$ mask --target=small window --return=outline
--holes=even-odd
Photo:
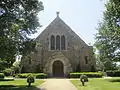
[[[85,63],[88,64],[88,56],[85,56]]]

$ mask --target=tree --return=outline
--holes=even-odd
[[[21,72],[20,61],[15,61],[12,66],[11,69],[14,70],[14,73],[20,73]]]
[[[9,68],[12,65],[15,60],[15,56],[19,54],[23,55],[23,56],[25,55],[32,50],[35,46],[35,44],[34,39],[29,38],[28,36],[32,34],[36,33],[36,29],[41,26],[40,25],[38,21],[38,17],[37,17],[39,12],[44,9],[42,2],[41,2],[38,0],[0,0],[0,59],[7,62]]]
[[[119,61],[120,61],[120,41],[119,43],[120,39],[120,0],[109,0],[109,2],[105,5],[106,9],[104,12],[104,17],[102,22],[100,23],[99,24],[98,29],[98,33],[96,35],[96,40],[95,45],[99,52],[100,58],[100,60],[104,63],[105,69],[107,65],[108,66],[109,63],[110,67],[106,69],[113,69],[114,67],[114,62]]]
[[[5,69],[6,66],[7,68],[7,62],[1,59],[0,60],[0,72]]]

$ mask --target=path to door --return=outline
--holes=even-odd
[[[77,88],[71,83],[69,79],[46,79],[44,84],[43,82],[43,84],[39,86],[40,90],[77,90]]]

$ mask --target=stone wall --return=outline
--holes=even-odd
[[[24,60],[21,62],[24,62],[23,65],[24,66],[26,67],[26,72],[36,72],[36,66],[40,64],[41,65],[40,68],[46,73],[50,74],[52,77],[52,66],[54,62],[54,61],[59,60],[64,64],[64,73],[65,75],[70,72],[76,72],[78,67],[80,67],[81,71],[90,71],[92,65],[95,65],[95,61],[93,55],[93,51],[92,46],[89,46],[73,31],[58,17],[36,38],[36,40],[38,43],[39,44],[36,49],[37,49],[37,52],[30,55],[31,57],[32,62],[29,65],[29,62]],[[50,50],[50,39],[51,35],[55,35],[53,36],[60,35],[64,35],[66,38],[66,45],[67,49],[65,50]],[[88,58],[88,64],[85,63],[85,56],[89,57]],[[29,66],[29,70],[28,68]]]

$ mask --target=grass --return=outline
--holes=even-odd
[[[9,81],[0,81],[0,90],[38,90],[40,89],[35,86],[37,86],[44,82],[44,81],[36,79],[35,81],[36,82],[32,84],[32,87],[27,87],[27,84],[26,79],[17,79],[19,80]]]
[[[111,80],[110,79],[96,78],[92,78],[88,80],[90,81],[88,82],[87,83],[86,81],[85,86],[82,86],[81,82],[78,80],[72,80],[71,82],[76,86],[78,90],[120,90],[120,82],[111,82]],[[114,78],[113,77],[113,79],[114,79]],[[119,79],[120,79],[120,78],[119,77]],[[118,81],[119,81],[119,80],[118,79]]]

